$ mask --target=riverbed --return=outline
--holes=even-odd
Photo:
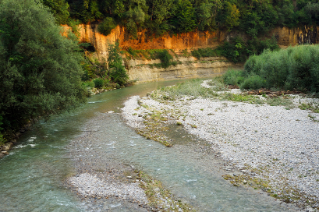
[[[117,182],[116,186],[135,183],[134,170],[141,170],[163,183],[164,187],[170,190],[175,199],[187,203],[198,211],[299,211],[292,205],[283,203],[272,198],[260,190],[234,186],[221,177],[224,172],[221,168],[223,164],[223,160],[218,160],[205,144],[181,129],[173,127],[170,136],[174,138],[184,138],[180,143],[168,148],[158,143],[138,135],[135,130],[126,125],[120,114],[124,101],[134,95],[144,96],[149,92],[159,87],[175,84],[177,82],[159,82],[142,84],[97,95],[89,99],[88,103],[77,110],[54,117],[46,122],[42,121],[19,139],[18,144],[7,156],[0,160],[0,194],[1,202],[0,211],[148,211],[152,209],[143,198],[134,198],[134,196],[108,195],[102,198],[97,195],[84,195],[75,186],[71,186],[67,183],[69,179],[87,179],[94,180],[102,184]]]

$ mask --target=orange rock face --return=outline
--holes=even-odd
[[[175,35],[171,35],[167,34],[160,37],[148,36],[145,31],[139,32],[137,39],[130,39],[125,32],[125,28],[123,27],[117,26],[110,34],[106,36],[98,32],[96,24],[88,24],[86,25],[82,24],[78,26],[79,32],[79,38],[80,42],[87,42],[93,44],[97,52],[99,57],[105,57],[107,54],[107,49],[109,44],[114,44],[118,40],[121,48],[126,49],[129,47],[140,50],[143,49],[173,49],[178,51],[180,50],[196,48],[215,47],[219,45],[221,41],[225,40],[225,33],[219,31],[213,32],[201,32],[199,31],[179,34]],[[66,31],[71,29],[68,25],[63,25],[65,31],[62,35],[66,35]]]
[[[187,49],[191,49],[211,47],[215,47],[236,34],[232,32],[230,33],[225,31],[205,32],[198,31],[173,35],[166,34],[160,37],[148,36],[145,31],[139,32],[137,39],[131,39],[128,37],[124,27],[117,26],[110,34],[106,36],[98,32],[97,28],[97,24],[82,24],[78,25],[79,33],[79,38],[81,42],[87,42],[92,44],[95,48],[99,58],[107,58],[107,53],[108,45],[113,44],[118,40],[121,48],[126,49],[129,47],[140,50],[143,49],[173,49],[176,51]],[[286,27],[278,27],[263,36],[269,38],[274,35],[279,43],[282,47],[304,43],[318,43],[319,41],[317,34],[319,27],[309,27],[290,29]],[[71,28],[67,25],[63,25],[65,32]]]

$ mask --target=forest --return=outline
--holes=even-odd
[[[158,36],[168,32],[173,34],[178,33],[188,32],[196,30],[237,30],[245,33],[249,36],[253,38],[268,31],[276,26],[283,26],[292,27],[308,25],[319,25],[319,4],[318,0],[43,0],[43,3],[49,7],[55,16],[58,24],[65,24],[101,22],[99,29],[104,34],[108,34],[117,24],[125,26],[132,38],[136,38],[136,32],[145,28],[150,34]]]

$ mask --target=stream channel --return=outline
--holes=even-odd
[[[9,155],[0,160],[0,211],[91,211],[146,211],[141,208],[133,209],[122,201],[112,198],[90,205],[65,186],[65,179],[75,174],[74,161],[81,157],[86,157],[80,149],[76,159],[70,155],[70,142],[85,132],[85,124],[90,123],[92,130],[96,128],[97,140],[92,146],[89,140],[84,148],[90,148],[100,152],[98,157],[110,158],[120,163],[127,164],[143,171],[162,182],[164,186],[170,190],[176,198],[185,200],[198,211],[294,211],[292,206],[288,206],[268,196],[264,192],[247,188],[235,187],[222,178],[220,171],[220,161],[216,161],[207,154],[198,151],[196,141],[177,144],[169,148],[139,135],[125,124],[119,113],[124,101],[134,95],[143,95],[159,87],[173,84],[177,81],[138,84],[134,86],[100,94],[89,98],[88,103],[71,112],[53,117],[48,121],[42,121],[34,126],[32,130],[23,134],[14,148]],[[183,130],[173,129],[171,133],[172,137],[181,138],[189,137]],[[112,110],[116,113],[106,113]],[[94,154],[89,156],[95,158]]]

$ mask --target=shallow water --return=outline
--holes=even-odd
[[[148,140],[143,137],[138,135],[131,129],[121,122],[121,117],[117,114],[108,114],[103,118],[95,119],[94,124],[98,130],[95,134],[96,139],[91,147],[99,155],[104,155],[115,158],[143,170],[163,182],[166,187],[169,187],[178,199],[188,200],[198,211],[288,211],[288,209],[279,202],[259,191],[248,189],[235,187],[221,177],[218,167],[214,166],[214,161],[209,161],[203,160],[199,157],[206,155],[185,150],[182,146],[177,145],[171,148],[168,148],[154,141]],[[193,144],[188,147],[195,147]]]
[[[142,84],[131,87],[104,93],[90,98],[86,104],[74,111],[53,117],[47,122],[41,122],[35,126],[33,130],[26,133],[18,140],[19,144],[4,158],[0,160],[0,211],[86,211],[87,209],[72,192],[63,186],[63,181],[74,173],[73,162],[68,156],[66,147],[71,139],[85,131],[82,126],[87,122],[100,114],[111,110],[117,112],[128,97],[134,95],[144,95],[160,86],[170,85],[177,82],[156,82]],[[97,133],[101,138],[96,150],[105,152],[105,157],[114,157],[121,161],[135,166],[162,181],[179,198],[187,200],[200,211],[283,211],[287,209],[266,195],[256,195],[257,192],[234,187],[228,182],[222,179],[217,169],[207,168],[181,147],[168,148],[138,135],[131,129],[124,124],[118,114],[106,114],[106,119],[97,121],[96,125]],[[116,202],[108,207],[111,211],[121,211],[112,206],[119,206]]]

